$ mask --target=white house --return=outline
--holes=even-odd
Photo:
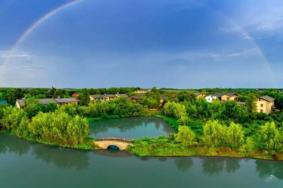
[[[209,95],[205,97],[205,100],[210,103],[213,102],[213,101],[218,99],[219,98],[215,95]]]

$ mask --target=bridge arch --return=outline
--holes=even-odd
[[[114,148],[116,147],[116,149],[121,150],[126,150],[131,144],[132,146],[132,141],[128,139],[116,138],[105,138],[101,139],[97,139],[94,141],[93,142],[97,147],[101,149],[106,149],[104,150]]]

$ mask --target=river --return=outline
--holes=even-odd
[[[12,136],[4,135],[0,135],[0,188],[49,188],[60,187],[73,188],[86,187],[109,188],[111,187],[120,188],[186,188],[190,187],[197,188],[201,187],[218,188],[222,187],[237,188],[283,188],[283,162],[257,160],[249,159],[219,158],[186,157],[174,158],[140,158],[129,154],[125,152],[93,151],[79,151],[54,147],[38,144],[30,143]]]

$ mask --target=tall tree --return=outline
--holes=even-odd
[[[89,93],[87,89],[83,89],[81,95],[79,97],[79,101],[80,99],[79,104],[81,105],[85,105],[85,106],[89,104],[90,100]]]

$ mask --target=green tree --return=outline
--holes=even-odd
[[[80,101],[79,102],[80,105],[85,105],[85,106],[89,104],[90,100],[89,93],[87,89],[83,89],[81,95],[79,97]]]
[[[36,140],[42,142],[54,143],[55,144],[73,146],[80,144],[83,144],[89,133],[89,127],[86,119],[81,117],[77,115],[73,117],[62,111],[54,111],[56,112],[44,113],[40,113],[34,117],[33,117],[31,122],[29,126],[30,135]]]
[[[228,128],[227,127],[226,137],[226,141],[227,145],[233,149],[240,149],[241,147],[244,143],[244,133],[242,128],[240,124],[236,124],[232,122]]]
[[[169,102],[164,105],[163,112],[164,114],[169,116],[172,117],[179,119],[183,116],[187,116],[186,109],[184,105],[179,103],[173,102]]]
[[[256,135],[255,139],[255,143],[258,149],[263,150],[270,152],[275,152],[281,150],[283,145],[282,144],[282,134],[276,126],[274,122],[268,122],[266,123],[260,127]]]
[[[212,147],[220,147],[225,146],[225,145],[226,127],[219,122],[220,121],[214,120],[209,120],[205,125],[203,129],[203,141],[205,145]]]
[[[26,114],[23,110],[13,107],[9,107],[11,106],[7,107],[3,110],[3,117],[1,123],[5,129],[10,130],[16,130],[21,121],[21,120]]]
[[[246,101],[246,105],[250,112],[255,112],[256,110],[256,102],[257,98],[255,94],[249,94],[248,96],[247,94]]]
[[[178,132],[175,137],[176,141],[177,141],[183,144],[184,145],[188,146],[189,145],[193,145],[195,142],[196,137],[195,134],[188,126],[183,125],[179,127]]]

